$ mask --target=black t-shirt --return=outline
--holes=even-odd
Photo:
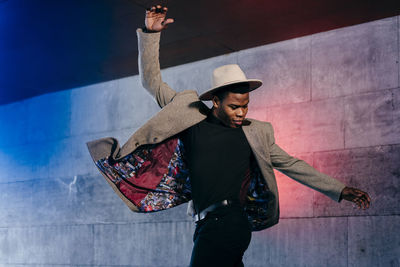
[[[188,166],[190,171],[189,173],[192,190],[192,196],[194,203],[196,212],[203,210],[212,204],[227,199],[239,200],[240,188],[250,164],[251,149],[246,138],[242,128],[231,128],[225,125],[210,112],[206,119],[182,132],[180,136],[184,146]]]

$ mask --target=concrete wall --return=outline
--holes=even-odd
[[[213,68],[226,63],[239,63],[250,78],[261,78],[264,82],[263,87],[251,93],[250,117],[273,122],[277,142],[290,153],[302,158],[320,170],[350,185],[366,190],[372,196],[372,207],[367,211],[358,211],[349,203],[337,203],[277,173],[282,214],[280,223],[273,228],[253,234],[253,240],[245,256],[245,266],[400,266],[400,106],[399,63],[399,16],[259,47],[163,70],[164,80],[177,90],[197,89],[201,92],[210,87],[209,77]],[[185,213],[186,205],[153,214],[133,214],[113,192],[99,173],[90,158],[85,145],[87,141],[106,136],[116,136],[122,144],[138,127],[159,110],[152,98],[142,89],[137,76],[33,98],[0,107],[0,266],[187,266],[190,258],[194,225]]]

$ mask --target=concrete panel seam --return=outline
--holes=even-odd
[[[349,242],[349,221],[347,217],[346,222],[346,246],[347,250],[346,257],[346,266],[348,267],[349,265],[349,252],[350,254],[349,249],[349,244],[348,246]]]
[[[0,229],[15,229],[34,228],[55,228],[69,226],[90,226],[94,228],[96,226],[115,225],[122,226],[127,225],[152,224],[158,224],[179,223],[193,223],[194,225],[194,221],[190,220],[175,220],[177,221],[170,220],[166,221],[160,220],[156,222],[152,221],[146,221],[132,222],[126,223],[128,222],[124,222],[96,223],[86,223],[68,224],[70,223],[62,224],[46,224],[28,225],[6,226],[0,226]]]
[[[318,219],[339,218],[359,218],[378,217],[400,217],[400,214],[392,214],[388,215],[344,215],[326,216],[327,215],[312,217],[290,217],[280,218],[280,221],[289,220],[299,220]]]
[[[364,96],[370,94],[384,93],[389,92],[393,92],[391,91],[400,89],[400,87],[396,86],[398,87],[388,88],[383,89],[376,91],[368,91],[360,92],[355,94],[342,96],[343,97],[346,99],[347,98],[351,98],[357,96]]]
[[[347,123],[343,122],[343,148],[346,148],[346,124]],[[343,114],[344,112],[343,117],[345,121],[346,119],[346,115],[347,117],[345,104],[346,102],[346,98],[344,98],[343,101],[344,101],[343,108]]]
[[[91,258],[90,262],[93,264],[95,263],[96,255],[95,256],[96,252],[95,254],[96,249],[95,242],[96,240],[95,235],[95,231],[94,227],[95,228],[93,224],[91,225],[92,239],[92,244],[93,246]]]
[[[361,92],[357,92],[340,96],[329,97],[323,98],[319,98],[312,101],[304,101],[307,102],[315,102],[320,101],[331,100],[339,98],[347,98],[369,94],[387,91],[399,89],[399,85],[395,87],[384,88],[377,90],[372,89],[370,90]],[[291,104],[283,104],[278,106],[289,105],[293,105]],[[303,102],[297,102],[300,103],[305,103]],[[296,104],[298,103],[293,103]]]
[[[22,263],[14,262],[12,263],[1,263],[2,265],[7,266],[13,266],[17,265],[22,266],[34,266],[32,267],[39,266],[80,266],[78,267],[85,266],[98,266],[117,267],[155,267],[152,265],[114,265],[106,264],[108,265],[97,264],[99,265],[93,264],[80,264],[82,263],[76,264],[68,264],[50,263],[52,264],[45,263],[47,264],[41,263]],[[187,265],[182,265],[180,266],[171,266],[174,267],[182,267]]]
[[[7,182],[0,182],[0,185],[6,185],[18,183],[35,182],[46,181],[51,180],[64,179],[69,178],[71,179],[71,175],[67,175],[69,176],[62,176],[42,178],[36,178],[24,180],[11,181]],[[99,177],[102,178],[102,176],[94,176],[90,174],[78,174],[74,176],[84,176],[85,178],[89,178],[98,179]],[[73,180],[74,178],[74,177],[72,178]]]
[[[341,127],[341,132],[343,139],[343,148],[346,148],[346,144],[345,139],[346,139],[345,130],[345,125],[346,125],[345,121],[346,116],[345,109],[346,111],[345,102],[345,98],[343,98],[342,101],[343,101],[342,104],[342,115],[343,113],[341,124],[342,124]]]
[[[398,48],[397,53],[397,60],[396,62],[398,70],[398,86],[400,86],[400,68],[399,64],[400,58],[399,59],[400,55],[400,16],[397,16],[397,46]]]
[[[315,214],[316,213],[315,210],[315,193],[313,193],[312,196],[312,216],[315,217],[316,217]],[[312,157],[311,155],[312,160],[312,164],[311,166],[315,168],[315,152],[312,152]]]
[[[400,145],[400,143],[392,143],[390,144],[379,145],[373,146],[362,146],[348,147],[344,149],[340,150],[331,150],[334,151],[343,151],[355,149],[368,148],[374,148],[390,146],[396,146]],[[317,153],[322,152],[330,152],[328,151],[317,151]]]
[[[136,127],[124,127],[118,128],[111,130],[100,131],[92,132],[88,132],[80,134],[73,134],[66,136],[65,136],[58,138],[52,138],[40,141],[34,142],[25,142],[17,145],[3,146],[0,145],[0,148],[15,148],[24,147],[28,145],[35,145],[46,144],[50,142],[57,142],[73,138],[90,135],[97,134],[104,134],[104,136],[107,136],[107,132],[109,135],[110,131],[116,132],[115,131],[133,130],[131,131],[133,135],[134,131],[138,129],[141,125],[140,125]],[[83,144],[86,142],[82,142]]]
[[[328,100],[333,100],[343,98],[343,96],[336,96],[338,97],[334,97],[322,99],[310,100],[298,102],[288,103],[272,105],[268,106],[267,108],[285,107],[292,107],[296,105],[301,105],[307,103],[315,103],[322,102]]]
[[[319,151],[315,151],[312,153],[325,153],[341,151],[347,151],[355,149],[370,148],[388,147],[393,146],[399,146],[400,144],[400,143],[396,143],[392,144],[376,145],[375,146],[355,147],[350,147],[342,149],[323,150]]]
[[[310,77],[309,83],[310,93],[309,91],[310,95],[309,97],[311,103],[312,100],[313,102],[312,95],[313,88],[312,83],[313,85],[312,80],[312,72],[313,74],[312,65],[313,65],[312,62],[312,55],[313,41],[314,39],[311,35],[310,40],[310,53],[309,57],[310,55],[309,63],[310,61],[309,65],[310,63],[309,69],[310,75],[309,73]]]
[[[312,103],[310,102],[322,101],[326,99],[319,99],[314,101],[308,100],[306,101],[296,102],[281,104],[275,104],[269,105],[266,107],[264,108],[272,108],[277,107],[292,106],[297,104]],[[333,99],[332,97],[331,99]]]

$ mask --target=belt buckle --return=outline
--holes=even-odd
[[[204,209],[198,213],[195,214],[195,221],[196,223],[205,218],[209,212],[211,212],[220,207],[224,207],[232,205],[234,202],[230,200],[225,199],[220,202],[215,203]]]
[[[195,223],[197,223],[204,219],[205,217],[206,216],[201,216],[202,214],[201,213],[197,213],[196,215],[195,213],[195,221],[194,219]],[[207,215],[207,214],[208,213],[204,214]]]

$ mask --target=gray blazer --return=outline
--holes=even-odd
[[[159,45],[160,33],[145,33],[138,29],[139,71],[143,87],[154,97],[162,109],[131,136],[121,148],[116,139],[110,137],[92,141],[87,143],[91,156],[95,162],[106,157],[110,157],[116,160],[123,158],[136,150],[139,146],[159,143],[175,135],[205,119],[209,109],[206,105],[199,100],[197,92],[192,90],[188,90],[178,93],[162,81],[159,62]],[[279,218],[279,201],[277,185],[273,169],[277,169],[293,179],[326,195],[335,201],[339,201],[340,195],[345,185],[339,181],[327,175],[321,173],[303,161],[291,156],[279,147],[275,142],[273,129],[270,123],[247,118],[242,127],[263,177],[276,200],[273,208],[271,220],[277,223]],[[137,211],[132,205],[128,205],[132,210]]]

